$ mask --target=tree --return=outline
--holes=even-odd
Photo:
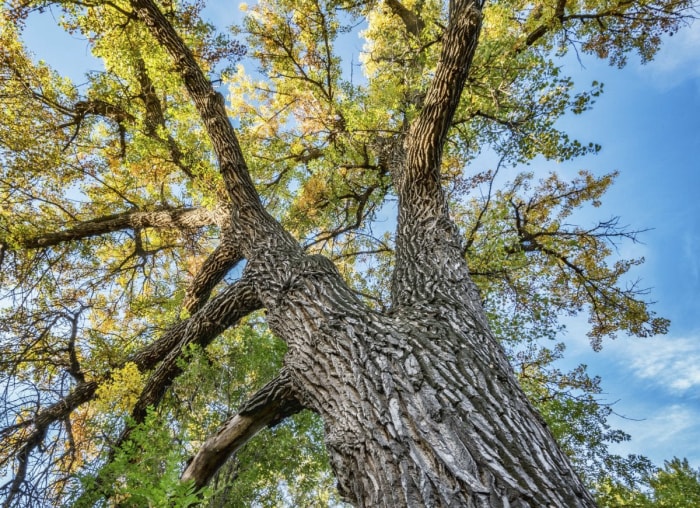
[[[663,462],[665,467],[647,471],[643,483],[645,488],[642,492],[627,485],[615,482],[607,482],[606,486],[600,499],[601,506],[612,507],[623,506],[643,508],[652,507],[683,508],[697,506],[700,501],[700,471],[692,469],[687,460],[674,457],[672,460]]]
[[[536,184],[525,174],[501,191],[492,190],[497,171],[464,173],[477,154],[489,146],[506,165],[531,161],[537,157],[568,159],[598,150],[557,131],[554,121],[566,111],[581,112],[590,107],[603,85],[576,94],[551,57],[574,46],[622,65],[631,49],[650,60],[663,33],[675,31],[689,16],[693,5],[686,1],[551,3],[405,2],[265,1],[252,8],[243,28],[252,58],[259,62],[261,79],[234,65],[245,49],[200,20],[201,2],[108,1],[18,2],[3,6],[0,253],[3,292],[2,353],[6,413],[0,466],[11,478],[2,486],[7,506],[77,497],[77,504],[91,504],[100,495],[134,506],[155,493],[138,475],[174,470],[184,457],[159,455],[172,431],[191,448],[220,413],[213,397],[195,407],[199,382],[221,390],[235,411],[184,466],[181,483],[168,476],[157,496],[187,504],[234,452],[260,431],[308,408],[323,421],[326,450],[342,497],[357,506],[591,506],[595,504],[566,455],[524,393],[498,336],[506,342],[509,330],[551,328],[557,312],[590,311],[592,344],[620,331],[642,336],[665,331],[668,322],[652,314],[641,290],[620,283],[635,261],[606,262],[613,242],[636,237],[612,219],[584,229],[564,222],[576,207],[598,200],[614,176],[595,177],[585,172],[567,183],[554,174]],[[30,57],[21,41],[21,26],[33,11],[60,8],[64,28],[85,35],[106,70],[89,74],[82,89]],[[360,19],[366,20],[362,81],[343,73],[333,44]],[[398,217],[394,236],[373,231],[394,199]],[[223,74],[231,91],[228,104],[209,75]],[[255,360],[246,356],[245,347],[266,348]],[[76,487],[76,471],[97,472]],[[521,370],[522,381],[537,373],[536,365]],[[201,412],[186,416],[188,404]],[[241,123],[234,131],[229,113]],[[474,189],[488,189],[478,200]]]

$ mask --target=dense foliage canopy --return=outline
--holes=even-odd
[[[183,62],[175,61],[143,20],[139,0],[3,1],[0,19],[0,376],[3,406],[0,419],[0,491],[10,505],[113,502],[131,506],[187,504],[197,499],[192,485],[179,480],[188,457],[281,368],[287,345],[272,333],[259,304],[239,295],[244,256],[227,219],[235,210],[221,163]],[[567,373],[555,366],[566,350],[560,338],[562,316],[587,315],[592,348],[619,334],[643,337],[666,332],[668,321],[653,314],[644,288],[629,282],[640,259],[616,259],[615,246],[639,235],[612,217],[593,224],[574,225],[578,209],[599,205],[616,174],[538,174],[536,165],[545,160],[569,160],[599,151],[598,140],[572,140],[556,123],[565,114],[583,114],[603,91],[603,83],[574,84],[560,62],[569,51],[591,53],[622,67],[634,52],[645,62],[653,58],[664,35],[682,28],[694,13],[692,0],[550,0],[540,1],[500,0],[484,4],[480,39],[442,152],[441,183],[463,240],[463,252],[495,335],[505,348],[522,386],[589,487],[610,507],[629,496],[651,468],[645,458],[611,455],[608,445],[628,438],[607,424],[612,408],[599,402],[600,383],[583,365]],[[225,100],[251,177],[266,209],[310,254],[327,256],[359,299],[376,312],[391,312],[391,277],[395,261],[396,184],[393,173],[396,140],[420,114],[437,67],[448,21],[447,1],[264,0],[242,5],[243,24],[230,30],[210,22],[204,0],[154,2],[191,51],[195,61]],[[202,495],[217,506],[306,506],[339,502],[323,443],[323,423],[313,412],[302,412],[257,435],[229,461]],[[102,65],[77,84],[33,55],[22,32],[37,16],[53,15],[63,29],[86,39]],[[650,481],[655,501],[677,495],[662,488],[665,475],[687,475],[688,464],[674,461]]]

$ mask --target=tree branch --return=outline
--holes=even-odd
[[[442,188],[441,165],[443,147],[466,81],[477,45],[481,24],[481,4],[472,0],[456,0],[450,3],[450,21],[443,37],[441,55],[419,116],[411,125],[404,143],[405,153],[402,160],[401,147],[394,146],[393,174],[399,201],[399,213],[396,240],[396,261],[392,279],[392,299],[394,305],[401,305],[420,300],[432,300],[438,291],[448,295],[452,290],[444,287],[444,266],[461,258],[462,246],[457,230],[449,216],[446,196]]]
[[[403,22],[408,32],[417,38],[425,27],[425,23],[419,15],[408,9],[401,3],[397,0],[386,0],[386,4],[394,14],[398,16]]]
[[[632,0],[621,0],[604,4],[602,9],[586,11],[585,7],[577,4],[567,6],[567,0],[557,0],[547,16],[542,16],[542,9],[534,9],[531,15],[537,20],[541,20],[540,24],[526,36],[523,44],[516,48],[516,52],[521,52],[535,43],[549,33],[557,31],[564,27],[564,34],[569,22],[577,21],[583,24],[588,21],[596,21],[602,32],[616,31],[616,28],[610,27],[607,22],[618,20],[625,20],[628,25],[624,28],[618,28],[625,33],[624,37],[629,38],[635,32],[651,33],[660,29],[665,32],[673,32],[682,21],[689,21],[695,17],[692,2],[686,2],[682,0],[664,0],[649,2],[639,2]],[[570,12],[566,14],[567,8]],[[574,9],[579,8],[578,12]]]
[[[538,40],[551,30],[553,26],[550,19],[546,22],[541,24],[527,36],[525,43],[525,47],[531,46]],[[554,14],[553,19],[556,19],[560,25],[564,15],[567,0],[557,0],[557,4],[554,10]]]
[[[177,362],[190,344],[196,344],[203,348],[207,347],[212,341],[224,331],[237,323],[240,319],[261,308],[261,304],[256,295],[256,288],[254,282],[244,278],[231,285],[210,301],[200,312],[206,315],[206,318],[190,319],[176,346],[169,351],[167,355],[147,382],[133,410],[132,415],[135,422],[139,423],[145,418],[148,407],[157,406],[165,392],[172,382],[183,370]],[[199,313],[192,317],[198,317]]]
[[[407,198],[412,186],[423,180],[429,180],[433,186],[433,194],[442,194],[440,187],[440,164],[443,146],[469,72],[473,56],[477,45],[481,24],[481,13],[479,4],[471,0],[456,0],[452,7],[451,18],[444,37],[442,50],[435,74],[428,90],[422,110],[410,129],[406,157],[405,178],[400,179],[401,187],[399,192],[404,194],[405,207],[414,205]]]
[[[225,290],[211,301],[205,308],[215,309],[209,315],[210,319],[193,321],[186,327],[182,336],[176,346],[169,351],[167,355],[147,381],[132,411],[132,422],[126,425],[110,452],[107,462],[112,462],[115,457],[115,452],[127,442],[136,426],[145,420],[149,408],[157,407],[175,378],[183,372],[181,360],[190,344],[196,344],[203,348],[207,347],[212,341],[226,329],[234,325],[243,317],[258,309],[261,305],[255,293],[255,285],[250,281],[243,278]],[[100,470],[96,481],[99,485],[105,481]]]
[[[56,232],[51,232],[28,238],[20,241],[21,246],[27,248],[41,248],[53,246],[65,242],[74,241],[127,229],[146,228],[164,228],[193,229],[216,224],[218,220],[217,213],[201,208],[176,208],[151,211],[140,211],[124,212],[82,222],[71,228]]]
[[[207,301],[213,289],[223,278],[228,272],[242,260],[242,256],[238,247],[223,227],[223,234],[221,242],[205,261],[193,280],[187,289],[183,304],[183,308],[190,313],[193,313],[200,309]]]
[[[295,396],[290,376],[286,369],[282,369],[279,375],[268,383],[241,407],[238,413],[227,421],[214,435],[207,439],[198,452],[190,462],[181,477],[181,481],[193,481],[198,488],[204,487],[228,458],[265,427],[275,425],[285,418],[299,412],[303,407]]]
[[[131,0],[131,5],[139,18],[147,27],[153,36],[171,56],[180,75],[198,111],[211,140],[219,162],[219,166],[230,198],[235,207],[241,221],[249,223],[246,232],[251,233],[256,229],[253,224],[275,222],[272,218],[265,212],[251,178],[236,135],[225,110],[225,101],[222,95],[214,90],[211,84],[198,65],[192,52],[167,19],[152,0]]]
[[[166,331],[160,339],[131,356],[116,369],[123,367],[127,362],[133,362],[141,372],[150,370],[162,360],[166,360],[151,378],[140,398],[138,409],[157,404],[171,381],[179,372],[175,361],[187,345],[195,343],[205,347],[221,333],[246,315],[261,307],[255,292],[255,285],[251,280],[243,279],[229,286],[190,318],[175,325]],[[20,492],[21,484],[24,482],[31,454],[40,447],[51,425],[65,419],[79,406],[93,399],[99,385],[110,379],[113,372],[109,372],[98,379],[80,383],[64,398],[48,407],[37,412],[36,416],[0,430],[0,438],[6,442],[3,446],[16,448],[14,455],[16,463],[14,479],[8,484],[9,490],[9,499],[3,506],[9,507],[13,498]],[[18,438],[16,433],[33,426],[33,430]]]

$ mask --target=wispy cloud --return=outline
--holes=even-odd
[[[620,420],[612,422],[614,426],[621,427],[632,436],[631,440],[610,446],[614,452],[623,455],[640,453],[648,457],[657,465],[662,465],[664,460],[668,460],[675,456],[688,458],[695,468],[700,464],[700,444],[697,438],[699,427],[700,412],[686,405],[673,404],[666,406],[659,406],[648,418],[641,420]]]
[[[657,337],[649,340],[633,341],[625,341],[624,346],[618,342],[614,347],[620,354],[620,362],[624,367],[632,372],[635,377],[649,381],[669,391],[684,393],[692,389],[700,388],[700,337],[675,338],[669,337]]]
[[[665,406],[655,414],[651,418],[637,422],[637,431],[634,436],[637,439],[644,442],[651,440],[656,442],[660,445],[677,440],[679,435],[683,435],[691,428],[697,425],[698,413],[687,406],[675,404],[670,406]],[[662,433],[659,429],[663,429]]]
[[[663,44],[661,49],[653,61],[645,65],[638,66],[638,72],[649,78],[654,85],[663,90],[670,89],[689,79],[700,79],[700,23],[695,23],[690,26],[684,27],[672,37],[667,37]]]

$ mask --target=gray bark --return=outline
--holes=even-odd
[[[207,481],[227,456],[263,425],[275,407],[308,407],[321,415],[326,426],[326,442],[342,496],[357,506],[531,506],[591,506],[595,505],[546,427],[526,399],[503,352],[491,334],[462,255],[463,248],[440,185],[440,166],[442,149],[469,70],[480,29],[480,4],[464,0],[452,2],[441,58],[420,115],[404,136],[393,141],[393,176],[399,199],[396,266],[392,284],[393,311],[382,315],[367,308],[349,289],[332,263],[323,256],[306,256],[283,228],[262,209],[220,97],[210,87],[190,53],[151,0],[132,0],[132,6],[157,40],[171,53],[209,133],[235,210],[231,220],[247,264],[245,277],[255,281],[259,300],[268,311],[269,327],[289,345],[285,363],[285,390],[271,390],[253,410],[243,410],[207,442],[183,475],[201,485]]]
[[[288,341],[289,352],[285,362],[295,381],[300,402],[321,414],[326,426],[328,447],[341,494],[357,506],[594,506],[592,501],[553,438],[516,383],[514,374],[502,351],[489,332],[483,314],[474,301],[467,278],[455,286],[454,294],[417,308],[400,309],[390,315],[380,315],[367,310],[345,287],[337,271],[313,258],[298,275],[284,302],[268,317],[273,330]],[[441,277],[458,281],[465,271],[460,265],[454,270],[440,272]]]

